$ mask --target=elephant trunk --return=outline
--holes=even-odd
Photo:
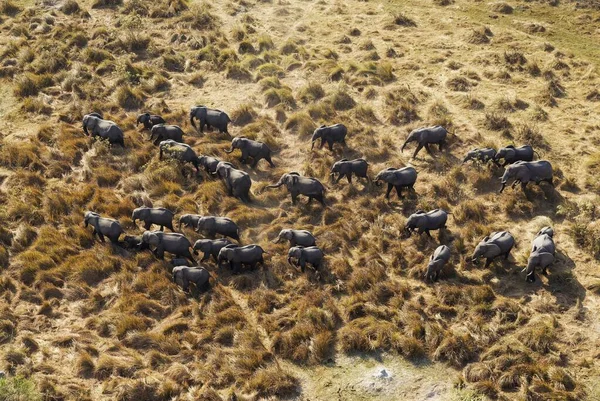
[[[87,229],[88,225],[88,220],[84,220],[84,225]]]
[[[265,188],[278,188],[282,186],[283,184],[283,182],[279,181],[281,182],[279,182],[275,184],[271,184],[266,186]]]
[[[280,242],[281,238],[281,236],[279,236],[273,240],[272,243],[278,244]]]
[[[499,191],[499,193],[502,193],[505,188],[506,184],[505,180],[504,182],[503,180],[501,188]]]
[[[85,124],[83,126],[83,130],[86,136],[89,136],[89,133],[87,128]]]
[[[194,114],[192,113],[190,113],[190,122],[193,127],[196,128],[196,126],[194,120]]]
[[[138,115],[136,122],[136,125],[139,125],[141,123],[141,119],[143,115]]]
[[[290,257],[287,258],[289,264],[292,266],[294,266],[294,264],[292,262],[292,258]]]
[[[180,218],[178,225],[178,231],[181,231],[182,221]]]

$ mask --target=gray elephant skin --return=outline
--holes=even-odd
[[[210,287],[210,274],[205,268],[201,267],[177,266],[173,268],[172,273],[173,282],[179,285],[185,292],[189,292],[189,286],[191,282],[195,285],[196,291],[203,292],[207,291]]]
[[[232,121],[227,114],[221,110],[208,108],[205,106],[195,106],[190,109],[190,122],[193,127],[197,128],[195,124],[195,119],[199,120],[199,127],[200,132],[203,132],[206,125],[209,130],[213,127],[217,128],[222,133],[228,133],[228,123]]]
[[[352,183],[352,177],[353,175],[360,178],[365,178],[370,183],[370,179],[367,174],[368,168],[368,162],[364,159],[361,158],[352,160],[342,159],[333,164],[330,174],[334,178],[336,173],[338,175],[334,182],[338,183],[343,177],[347,177],[348,183]]]
[[[136,236],[129,235],[125,235],[123,239],[123,244],[125,248],[130,250],[139,251],[145,250],[149,248],[148,244],[144,243],[142,239],[142,235],[134,235]]]
[[[542,274],[547,275],[547,269],[555,260],[556,247],[553,238],[554,233],[551,227],[543,227],[537,234],[532,243],[532,249],[529,257],[527,266],[524,270],[526,271],[526,281],[531,283],[535,282],[535,269],[539,267],[541,270]]]
[[[216,262],[221,249],[226,246],[232,244],[229,240],[225,238],[219,239],[201,239],[196,241],[193,247],[194,253],[195,255],[202,251],[203,255],[201,261],[207,261],[211,255]]]
[[[426,233],[430,238],[431,236],[430,231],[435,230],[445,229],[448,215],[446,211],[439,209],[435,209],[431,211],[425,212],[420,210],[409,216],[405,225],[405,229],[408,233],[410,235],[417,230],[418,234]]]
[[[178,230],[181,231],[182,224],[186,227],[191,228],[195,230],[197,229],[198,221],[202,216],[194,214],[185,214],[180,216],[178,226]]]
[[[155,125],[160,124],[165,124],[166,122],[161,116],[155,115],[151,115],[151,114],[146,112],[146,113],[139,114],[136,121],[136,125],[138,125],[142,123],[144,127],[144,129],[149,130]]]
[[[229,196],[233,196],[247,203],[251,202],[250,194],[250,190],[252,182],[249,175],[245,172],[237,169],[230,163],[226,162],[219,162],[216,168],[214,175],[218,176],[224,183],[226,187]]]
[[[135,209],[132,213],[132,220],[134,225],[138,219],[144,221],[144,226],[145,230],[150,230],[152,224],[160,226],[160,231],[163,231],[164,227],[168,227],[171,231],[175,231],[173,227],[172,221],[174,216],[173,212],[165,208],[152,208],[143,206]]]
[[[179,143],[183,143],[183,136],[184,132],[179,126],[173,125],[157,124],[152,127],[150,136],[148,141],[153,141],[154,145],[159,145],[161,141],[168,140],[172,140]]]
[[[509,256],[511,251],[515,244],[514,238],[508,231],[502,231],[500,232],[494,232],[484,238],[476,247],[472,257],[472,262],[477,263],[480,258],[485,258],[486,262],[485,267],[488,268],[494,259],[500,256],[504,256],[505,261]]]
[[[510,164],[520,161],[532,161],[534,156],[534,152],[533,148],[529,145],[524,145],[520,147],[515,147],[514,145],[510,145],[503,148],[499,149],[494,158],[495,161],[498,162],[503,159],[504,161],[502,164],[503,167]]]
[[[142,236],[142,242],[154,247],[155,249],[150,248],[156,257],[164,260],[164,253],[168,252],[175,255],[177,257],[183,257],[189,259],[194,265],[196,262],[192,255],[190,249],[192,245],[188,239],[183,234],[177,233],[165,233],[161,231],[145,231]]]
[[[321,150],[326,142],[331,152],[333,149],[333,143],[339,143],[345,146],[345,138],[347,134],[347,127],[342,124],[336,124],[330,126],[322,125],[315,130],[312,137],[311,142],[311,149],[315,148],[314,147],[315,140],[321,139],[320,148]]]
[[[375,178],[375,183],[380,186],[382,181],[388,184],[387,191],[385,197],[387,200],[393,188],[395,188],[399,198],[403,198],[401,190],[405,188],[414,190],[414,185],[416,182],[418,174],[414,168],[409,166],[400,169],[394,168],[387,168],[379,172]]]
[[[315,270],[319,270],[323,260],[324,255],[321,249],[316,246],[306,247],[298,246],[294,246],[289,249],[288,254],[288,263],[293,266],[299,266],[304,273],[307,264],[311,265]],[[295,262],[293,263],[293,259]]]
[[[236,149],[241,149],[241,156],[240,161],[245,164],[249,156],[253,159],[252,168],[255,168],[261,159],[265,159],[269,163],[271,167],[276,167],[272,161],[270,148],[264,143],[252,140],[245,137],[236,137],[232,139],[230,150],[225,150],[226,153],[232,153]]]
[[[426,280],[437,281],[440,272],[448,261],[450,260],[451,254],[449,247],[445,245],[440,245],[434,252],[430,257],[425,276]]]
[[[306,230],[282,229],[277,238],[272,242],[279,243],[283,239],[289,241],[291,247],[298,245],[306,247],[315,246],[316,244],[316,240],[312,233]]]
[[[476,161],[480,162],[484,164],[489,162],[493,162],[497,164],[495,157],[497,153],[495,149],[491,148],[477,148],[469,151],[466,155],[462,163],[464,164],[470,161]]]
[[[419,128],[411,131],[401,149],[402,153],[408,143],[417,142],[417,147],[412,157],[415,158],[421,149],[424,147],[429,154],[435,158],[429,145],[437,144],[441,152],[447,137],[447,131],[444,127],[438,126],[433,126],[431,127]]]
[[[553,169],[551,163],[548,161],[543,160],[539,161],[534,161],[530,162],[520,161],[507,166],[501,179],[502,185],[499,192],[502,193],[509,179],[515,179],[512,185],[513,189],[519,182],[524,191],[529,182],[534,182],[538,185],[544,181],[553,186]]]
[[[93,228],[93,236],[97,235],[101,242],[105,242],[104,236],[108,237],[111,242],[117,244],[120,236],[124,231],[118,221],[114,219],[102,217],[97,213],[90,211],[86,211],[84,214],[84,224],[86,228],[91,224]]]
[[[214,174],[216,173],[216,169],[220,160],[216,158],[211,156],[202,155],[198,157],[198,163],[204,168],[206,172],[210,174]]]
[[[258,263],[264,266],[264,260],[263,255],[265,252],[260,246],[252,244],[253,245],[241,246],[232,244],[221,248],[217,258],[217,262],[219,266],[225,261],[228,262],[234,273],[238,273],[243,265],[248,266],[252,269],[254,269]]]
[[[308,203],[310,204],[314,198],[324,206],[325,206],[324,194],[325,188],[321,182],[315,178],[299,176],[301,175],[296,172],[283,174],[277,183],[266,186],[265,188],[278,188],[285,184],[292,198],[293,204],[296,204],[298,195],[303,195],[309,198]]]
[[[124,147],[124,134],[120,127],[114,122],[109,120],[105,120],[95,115],[88,114],[83,117],[83,129],[86,135],[93,137],[93,138],[97,136],[103,139],[108,140],[110,144],[118,144]]]
[[[208,236],[213,238],[217,234],[232,238],[239,242],[239,228],[235,222],[228,217],[210,216],[205,216],[198,219],[196,227],[196,232],[206,232]]]
[[[162,160],[164,155],[168,155],[170,157],[183,163],[191,163],[195,167],[197,172],[199,171],[199,166],[197,154],[195,152],[189,145],[185,144],[172,140],[166,140],[159,143],[159,159]]]

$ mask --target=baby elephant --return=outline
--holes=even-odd
[[[145,230],[149,230],[153,224],[160,226],[160,231],[163,231],[164,227],[168,227],[171,231],[175,231],[173,227],[172,222],[174,216],[173,212],[167,209],[163,208],[151,208],[143,206],[138,208],[134,209],[132,216],[133,224],[135,224],[136,220],[140,220],[144,221],[145,225],[144,224]]]
[[[320,148],[321,150],[326,142],[331,152],[333,149],[333,143],[340,143],[345,146],[345,138],[347,134],[347,129],[345,125],[341,124],[334,124],[336,125],[329,126],[323,125],[317,128],[314,132],[312,138],[311,151],[314,147],[315,140],[321,139]]]
[[[368,167],[368,163],[365,159],[360,159],[350,160],[343,159],[333,164],[330,175],[334,178],[337,172],[338,176],[335,180],[336,184],[344,177],[346,177],[349,183],[352,183],[352,177],[353,173],[356,177],[362,178],[366,178],[367,182],[370,182],[370,179],[367,174]]]
[[[279,243],[282,238],[289,241],[289,242],[292,247],[298,245],[306,247],[315,246],[316,242],[315,237],[309,231],[305,230],[284,229],[280,231],[280,232],[277,238],[272,242]]]
[[[481,257],[485,258],[486,262],[485,266],[487,269],[495,257],[504,256],[505,261],[509,256],[511,251],[515,244],[515,241],[512,235],[506,231],[502,231],[500,232],[494,232],[484,238],[477,246],[472,256],[472,262],[476,264]]]
[[[216,174],[217,168],[218,163],[219,164],[220,160],[214,157],[203,155],[202,155],[198,157],[198,162],[205,170],[208,174]]]
[[[491,162],[498,164],[495,158],[496,154],[496,150],[492,148],[477,148],[468,152],[463,161],[463,165],[469,161],[478,161],[484,164]]]
[[[306,247],[296,246],[289,249],[288,254],[288,263],[293,266],[299,266],[303,273],[307,264],[310,264],[315,270],[319,270],[323,260],[324,256],[323,252],[316,246]],[[295,263],[292,263],[292,259],[295,259]]]
[[[388,168],[379,172],[375,178],[376,185],[380,186],[382,181],[387,183],[388,186],[385,198],[389,199],[390,192],[395,188],[398,196],[401,200],[403,197],[401,192],[403,188],[414,189],[414,185],[417,179],[417,171],[412,167],[405,167],[400,169],[392,168]]]
[[[437,281],[440,272],[443,268],[445,264],[449,261],[451,255],[450,250],[446,245],[440,245],[433,253],[430,258],[425,276],[426,279],[434,281]]]
[[[534,152],[533,148],[529,145],[525,145],[517,148],[512,145],[510,145],[503,148],[499,149],[494,158],[495,162],[498,163],[501,159],[505,159],[502,165],[504,167],[507,165],[520,161],[532,161],[534,156]]]
[[[148,244],[143,242],[142,237],[141,235],[134,236],[128,235],[126,235],[123,239],[124,247],[131,250],[138,251],[149,249],[149,245]]]
[[[416,129],[411,132],[402,146],[401,153],[409,142],[417,142],[418,144],[413,156],[414,159],[424,146],[426,150],[433,158],[434,156],[429,146],[431,144],[438,144],[440,152],[445,143],[447,135],[447,130],[440,126],[435,126],[431,127],[428,127]]]
[[[193,247],[194,254],[196,255],[200,252],[204,253],[201,261],[207,261],[211,255],[217,262],[218,255],[221,249],[226,246],[232,244],[228,239],[224,238],[220,239],[201,239],[196,241]]]
[[[195,167],[197,172],[199,171],[199,166],[197,154],[195,152],[189,145],[172,140],[164,140],[159,143],[159,160],[163,160],[163,154],[168,156],[173,159],[177,160],[182,163],[191,163]]]
[[[416,229],[419,234],[425,233],[431,238],[430,230],[438,230],[445,229],[448,215],[446,211],[439,209],[435,209],[426,213],[426,212],[420,210],[409,216],[405,225],[405,229],[410,236]]]
[[[196,229],[197,232],[206,232],[212,239],[217,234],[223,235],[225,237],[229,237],[239,242],[240,239],[239,234],[239,229],[236,223],[228,217],[207,216],[198,218]]]
[[[548,266],[549,266],[554,262],[556,249],[553,237],[554,233],[551,227],[543,227],[537,234],[532,244],[532,250],[528,260],[527,268],[523,269],[527,272],[526,280],[531,283],[535,281],[535,268],[540,266],[542,274],[546,275]]]
[[[112,243],[117,244],[120,236],[124,231],[118,221],[110,218],[101,217],[99,214],[91,211],[86,211],[84,215],[84,224],[87,228],[89,223],[94,227],[93,234],[95,236],[97,235],[101,242],[105,242],[104,236],[109,238]]]
[[[196,289],[196,292],[202,292],[207,291],[210,287],[209,278],[210,280],[210,274],[205,268],[201,267],[177,266],[173,268],[172,273],[173,282],[177,284],[186,292],[190,292],[189,284],[193,283]]]
[[[543,161],[534,161],[530,162],[520,161],[506,167],[504,174],[501,178],[502,186],[499,192],[502,193],[509,179],[515,179],[512,185],[513,189],[519,182],[524,192],[528,183],[532,181],[539,185],[543,180],[553,186],[553,169],[550,162],[542,160]]]
[[[271,167],[276,167],[272,161],[270,148],[264,143],[252,140],[242,136],[233,138],[231,143],[231,147],[229,150],[225,150],[226,153],[231,153],[235,149],[241,149],[241,162],[245,164],[250,156],[253,160],[251,167],[255,168],[261,159],[265,159],[269,163]]]
[[[144,126],[144,129],[149,130],[155,125],[160,124],[164,124],[167,122],[160,116],[156,115],[152,115],[148,112],[138,115],[137,120],[137,124],[138,126],[141,122]]]

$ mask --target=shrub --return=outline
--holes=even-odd
[[[498,131],[507,129],[511,127],[512,125],[506,117],[506,116],[496,113],[486,113],[485,117],[485,121],[484,123],[485,127],[491,130]]]
[[[316,125],[310,117],[309,115],[303,112],[293,114],[285,121],[284,128],[293,132],[297,133],[302,136],[312,135],[312,134],[316,128]]]
[[[497,12],[504,14],[510,14],[513,12],[513,8],[508,4],[503,2],[497,2],[499,3],[495,3],[491,4],[491,7],[490,7],[492,11]]]
[[[446,81],[446,86],[452,90],[456,91],[464,92],[469,91],[472,85],[470,81],[463,77],[455,77]]]
[[[22,98],[27,97],[36,96],[40,90],[53,84],[51,76],[47,75],[37,75],[28,73],[30,74],[25,74],[16,79],[14,90],[15,96]]]
[[[12,16],[16,14],[21,11],[20,7],[10,0],[1,0],[0,3],[0,14]]]
[[[297,393],[299,384],[298,380],[294,376],[278,367],[272,366],[273,367],[262,368],[256,371],[247,383],[246,388],[250,391],[256,391],[258,397],[266,397],[287,398]]]
[[[356,104],[353,98],[344,90],[340,89],[334,93],[331,97],[331,101],[335,109],[342,111],[352,109]]]
[[[91,7],[94,9],[95,8],[113,8],[119,6],[123,4],[123,0],[94,0]]]
[[[183,19],[190,23],[191,28],[199,30],[212,30],[216,28],[219,21],[217,17],[210,12],[210,6],[206,3],[195,3],[191,6],[186,14]]]
[[[323,88],[320,84],[316,83],[310,83],[305,86],[301,88],[298,93],[298,98],[304,102],[313,102],[325,96],[325,92]]]
[[[416,27],[417,25],[415,21],[404,14],[402,13],[398,13],[393,16],[393,20],[394,24],[401,26],[408,27]]]
[[[128,86],[120,86],[116,93],[116,100],[118,104],[122,107],[127,110],[132,110],[141,108],[143,105],[143,100],[142,95],[140,91],[136,89],[132,89]]]
[[[257,116],[257,114],[252,105],[247,103],[240,106],[231,113],[231,118],[234,124],[237,125],[243,126],[248,124],[255,120]]]

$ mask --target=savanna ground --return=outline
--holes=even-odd
[[[139,0],[0,1],[1,148],[0,227],[1,363],[9,378],[0,381],[0,399],[91,400],[359,399],[560,400],[598,399],[600,311],[600,229],[597,210],[600,168],[599,69],[600,12],[596,1],[512,1],[508,3],[462,0],[366,1],[242,0],[207,3]],[[166,206],[175,212],[226,215],[242,226],[242,243],[258,243],[269,252],[265,268],[235,276],[209,262],[214,281],[212,290],[195,301],[170,282],[170,263],[95,241],[81,219],[87,209],[118,219],[130,234],[143,232],[130,221],[132,209],[141,205]],[[149,110],[184,128],[186,142],[199,152],[239,164],[238,153],[224,154],[230,140],[215,132],[199,136],[188,123],[187,112],[196,103],[226,110],[234,120],[231,133],[260,139],[276,150],[276,169],[241,167],[253,177],[253,203],[246,205],[225,195],[222,183],[158,158],[157,150],[135,124],[137,112]],[[467,149],[529,143],[556,167],[556,190],[544,185],[497,195],[500,168],[459,164]],[[403,200],[383,198],[383,188],[327,181],[330,164],[342,158],[366,157],[372,176],[385,167],[412,165],[420,172],[415,193]],[[309,228],[327,255],[326,272],[321,279],[294,271],[286,263],[286,245],[270,242],[282,227]],[[290,170],[319,178],[328,185],[327,209],[317,204],[293,206],[285,190],[262,190]],[[553,225],[559,254],[547,277],[527,285],[522,274],[533,235],[544,225]],[[510,230],[519,244],[508,262],[497,261],[488,269],[471,264],[469,256],[480,238],[495,230]],[[402,154],[399,147],[411,128],[441,123],[451,132],[449,148],[434,160],[424,152],[410,161],[414,145]],[[402,228],[409,213],[441,207],[451,212],[448,231],[433,239],[403,236]],[[126,150],[93,141],[82,134],[81,116],[97,110],[126,130]],[[339,123],[349,126],[348,147],[310,151],[310,136],[316,125]],[[436,284],[422,281],[427,258],[441,242],[451,247],[454,256]],[[391,379],[373,377],[385,367]],[[200,235],[184,231],[194,241]]]

